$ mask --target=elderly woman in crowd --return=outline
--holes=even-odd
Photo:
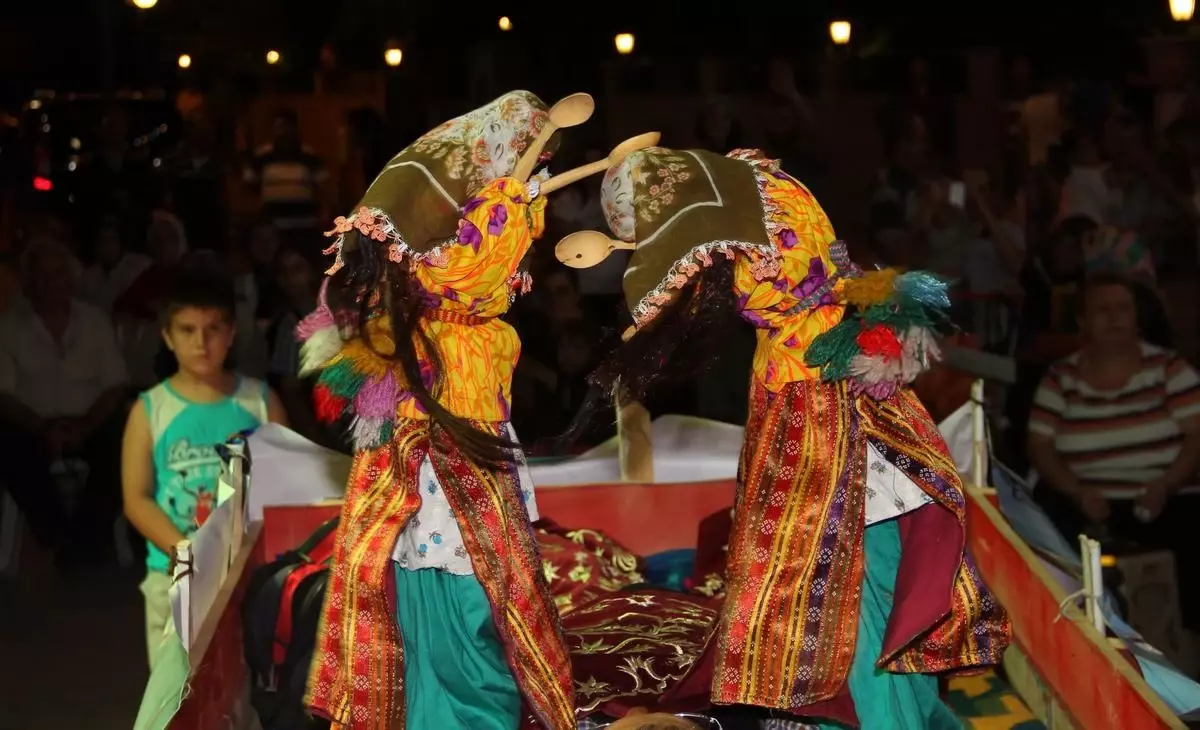
[[[1195,370],[1176,353],[1145,342],[1139,331],[1135,284],[1115,274],[1100,273],[1087,278],[1080,295],[1080,332],[1083,343],[1079,351],[1052,365],[1037,390],[1029,425],[1029,453],[1040,480],[1035,495],[1068,538],[1090,529],[1111,539],[1174,552],[1186,624],[1197,626],[1197,573],[1188,549],[1200,512],[1200,496],[1189,495],[1189,486],[1200,483],[1200,381]]]

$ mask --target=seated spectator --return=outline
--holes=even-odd
[[[1126,280],[1108,273],[1091,276],[1083,286],[1080,328],[1084,343],[1078,352],[1054,364],[1037,390],[1029,423],[1028,450],[1039,477],[1035,496],[1069,540],[1089,528],[1113,540],[1174,552],[1186,623],[1196,628],[1200,576],[1191,557],[1195,526],[1200,518],[1200,497],[1181,495],[1182,488],[1195,484],[1200,470],[1200,378],[1192,367],[1172,352],[1145,342],[1139,337],[1135,290]]]
[[[979,337],[985,349],[993,351],[1006,351],[1015,329],[1014,315],[1022,297],[1018,280],[1025,263],[1026,251],[1025,233],[1022,225],[1024,217],[1020,197],[1015,189],[1004,190],[992,183],[985,171],[974,171],[973,175],[964,172],[967,212],[978,233],[971,237],[970,244],[963,252],[963,281],[970,294],[972,331]]]
[[[245,251],[248,261],[243,265],[248,265],[253,278],[254,312],[257,319],[268,322],[280,313],[284,296],[279,286],[278,261],[281,245],[279,232],[269,220],[263,220],[254,225],[250,230]],[[302,244],[298,243],[291,244],[295,251],[302,250]],[[321,249],[319,245],[310,242],[309,248]]]
[[[113,320],[117,329],[119,343],[128,368],[132,384],[138,387],[148,387],[159,380],[154,370],[155,360],[161,346],[161,339],[157,322],[157,311],[169,282],[168,272],[181,261],[188,250],[188,243],[182,224],[176,216],[164,211],[155,211],[146,234],[151,263],[113,302]]]
[[[0,483],[12,493],[38,541],[53,549],[80,548],[95,556],[108,539],[120,506],[119,473],[121,422],[124,415],[126,373],[108,317],[101,311],[75,298],[70,252],[63,241],[43,236],[31,241],[22,263],[29,308],[14,310],[0,324]],[[80,507],[70,521],[50,470],[71,460],[81,460],[87,467]]]
[[[305,249],[287,246],[279,250],[276,260],[276,278],[278,289],[283,295],[279,311],[268,327],[265,338],[269,348],[268,380],[279,393],[293,429],[318,443],[326,442],[325,431],[317,422],[313,411],[311,385],[299,377],[300,346],[295,333],[298,322],[315,309],[320,283],[320,268]]]
[[[81,292],[81,298],[107,312],[111,312],[114,302],[124,294],[129,288],[152,263],[148,257],[129,251],[125,245],[121,232],[115,221],[107,220],[102,223],[97,232],[93,245],[92,265],[84,271]]]
[[[862,258],[867,265],[877,265],[887,267],[909,268],[914,260],[913,244],[902,204],[897,201],[884,199],[871,205],[869,217],[869,249]]]
[[[918,193],[927,177],[929,164],[927,135],[924,121],[917,115],[910,113],[886,114],[880,123],[887,165],[879,174],[878,185],[873,195],[872,204],[889,201],[899,205],[907,222],[915,218]]]
[[[1120,204],[1120,196],[1113,181],[1107,164],[1102,156],[1097,134],[1083,131],[1078,131],[1066,136],[1063,143],[1063,151],[1069,162],[1069,170],[1062,186],[1058,215],[1059,221],[1074,216],[1083,216],[1100,223],[1112,223],[1116,219]]]
[[[322,160],[302,143],[299,127],[299,119],[294,109],[283,108],[277,111],[273,123],[273,137],[271,142],[256,150],[250,165],[244,170],[244,181],[258,196],[264,213],[282,233],[288,234],[313,230],[319,225],[323,217],[320,211],[325,185],[328,175]]]
[[[1030,259],[1020,277],[1024,298],[1020,328],[1019,355],[1024,358],[1048,363],[1076,350],[1079,344],[1076,332],[1075,301],[1084,272],[1084,251],[1098,225],[1087,216],[1072,216],[1059,223],[1051,233],[1043,248]]]

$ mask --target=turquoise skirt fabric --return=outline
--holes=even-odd
[[[433,569],[407,570],[395,565],[397,618],[403,641],[408,730],[516,730],[520,722],[521,698],[496,630],[487,596],[475,576],[460,576]]]
[[[857,643],[848,681],[849,689],[863,730],[961,730],[963,724],[939,698],[937,677],[917,674],[898,674],[879,669],[874,665],[881,654],[884,634],[893,603],[894,590],[901,552],[899,525],[895,519],[866,527],[864,537],[864,580]],[[842,728],[838,723],[817,723],[819,728]]]

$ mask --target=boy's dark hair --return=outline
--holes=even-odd
[[[170,272],[159,311],[160,324],[164,327],[168,326],[176,313],[185,308],[216,309],[221,311],[228,322],[233,323],[235,318],[235,306],[236,298],[232,282],[226,275],[209,267],[196,264],[188,266],[182,266]]]

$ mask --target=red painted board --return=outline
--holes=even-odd
[[[1125,659],[1089,624],[1064,617],[1058,620],[1060,603],[1066,597],[1060,586],[1047,574],[1032,551],[1016,535],[987,496],[973,491],[968,498],[968,544],[984,580],[1001,604],[1008,610],[1017,642],[1048,689],[1073,718],[1078,729],[1133,728],[1140,730],[1183,727]]]

